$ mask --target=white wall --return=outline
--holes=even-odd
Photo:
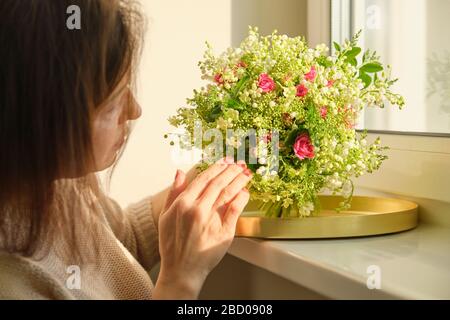
[[[369,134],[369,140],[374,140],[377,136],[381,137],[382,144],[390,147],[386,154],[390,157],[384,162],[379,170],[371,174],[364,175],[355,181],[356,189],[356,194],[380,196],[395,197],[411,200],[419,204],[419,214],[420,222],[448,227],[450,226],[450,138],[406,135],[376,134]]]
[[[171,159],[169,141],[163,138],[164,133],[174,129],[168,125],[167,118],[175,113],[177,108],[184,106],[185,100],[192,95],[192,90],[205,84],[200,78],[200,72],[197,66],[198,61],[202,59],[206,39],[214,46],[216,52],[220,53],[232,44],[237,45],[247,33],[249,24],[260,27],[261,33],[269,33],[276,28],[281,33],[292,35],[306,35],[306,0],[213,0],[141,0],[145,13],[149,19],[149,23],[142,63],[140,70],[138,99],[143,109],[143,115],[136,125],[130,141],[112,179],[110,194],[123,206],[160,190],[171,183],[177,167]],[[190,165],[183,165],[181,169],[188,169]]]
[[[142,0],[143,9],[149,20],[146,42],[140,69],[138,100],[143,109],[143,115],[137,122],[130,141],[113,177],[111,185],[111,196],[124,205],[156,192],[172,182],[176,167],[170,157],[169,141],[162,136],[171,129],[166,118],[176,113],[177,108],[182,107],[194,88],[202,85],[197,63],[202,57],[205,46],[203,41],[208,40],[219,50],[225,49],[231,42],[230,0],[221,1],[199,0],[192,1],[172,0]]]

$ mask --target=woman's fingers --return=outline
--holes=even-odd
[[[212,208],[217,199],[222,192],[236,177],[242,173],[244,169],[242,166],[236,164],[229,166],[221,173],[214,178],[210,182],[202,194],[199,199],[199,206],[209,212]]]
[[[185,173],[181,170],[177,170],[175,178],[171,188],[166,199],[164,207],[163,212],[167,211],[175,200],[185,189],[188,183],[187,177]]]
[[[227,208],[223,217],[222,224],[224,229],[228,232],[234,235],[235,233],[236,226],[238,219],[248,202],[250,197],[249,193],[247,189],[243,189],[242,191],[237,194],[235,198],[231,201]]]
[[[201,173],[198,167],[198,165],[194,165],[186,174],[186,179],[188,184],[189,184]]]
[[[229,159],[221,159],[196,177],[194,179],[185,190],[185,196],[189,198],[189,200],[193,201],[198,198],[213,179],[227,168],[229,164],[234,163]]]
[[[229,185],[222,190],[222,192],[215,203],[213,209],[222,213],[226,210],[228,203],[233,200],[236,196],[248,183],[252,179],[252,174],[249,169],[245,169],[242,173],[237,176]]]

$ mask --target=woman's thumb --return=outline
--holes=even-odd
[[[177,197],[184,191],[187,185],[187,183],[186,174],[181,170],[177,170],[174,181],[166,199],[165,205],[164,207],[164,211],[168,210]]]

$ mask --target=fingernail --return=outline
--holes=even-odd
[[[241,168],[246,169],[247,167],[246,163],[244,162],[246,161],[240,160],[238,161],[237,162],[237,163]]]
[[[179,169],[177,169],[174,180],[176,181],[178,177],[180,172],[179,173]]]
[[[252,175],[252,171],[250,169],[246,169],[244,172],[245,175],[249,177],[253,176]]]

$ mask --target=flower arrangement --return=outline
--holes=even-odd
[[[188,106],[181,108],[169,120],[173,126],[184,129],[188,133],[179,143],[184,149],[206,144],[200,168],[204,170],[222,155],[223,150],[237,159],[238,151],[242,151],[248,166],[255,174],[249,185],[252,200],[260,200],[266,215],[276,217],[307,217],[319,211],[318,193],[326,190],[343,197],[337,211],[348,208],[353,192],[352,178],[378,169],[386,157],[383,153],[386,147],[381,146],[379,138],[369,144],[364,133],[355,132],[355,123],[359,113],[363,108],[373,106],[384,107],[385,100],[401,108],[404,104],[404,98],[390,90],[395,81],[390,78],[390,67],[384,67],[375,52],[367,51],[363,54],[357,44],[359,33],[341,45],[334,43],[335,54],[329,57],[327,45],[322,44],[309,49],[304,38],[278,35],[276,30],[269,36],[260,36],[257,28],[250,27],[248,37],[236,48],[230,48],[218,57],[214,55],[208,42],[203,61],[199,62],[202,78],[211,82],[199,90],[194,90],[193,97],[187,100]],[[203,134],[200,139],[191,139],[200,126],[204,130],[215,130],[216,139],[211,143],[212,135]],[[249,131],[259,133],[253,145]]]

